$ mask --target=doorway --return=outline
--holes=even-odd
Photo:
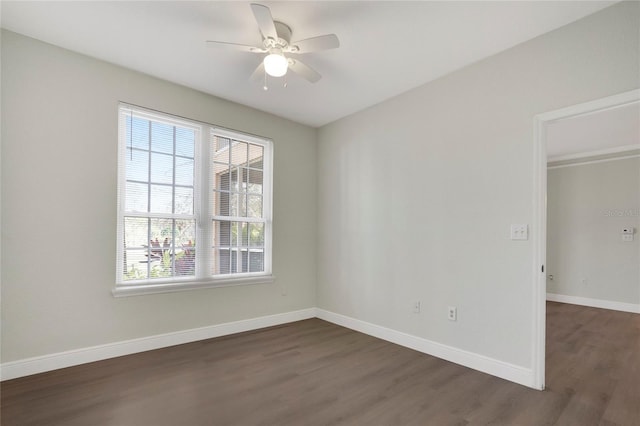
[[[631,104],[640,102],[640,90],[634,90],[616,95],[541,114],[534,118],[534,203],[532,240],[534,253],[533,260],[533,328],[532,360],[534,387],[541,390],[545,388],[546,320],[547,278],[546,266],[547,222],[547,155],[548,129],[550,124],[618,108]]]

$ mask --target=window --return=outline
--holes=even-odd
[[[271,172],[272,143],[268,140],[221,129],[205,124],[121,104],[119,112],[118,234],[116,296],[169,291],[229,284],[266,282],[271,280]]]

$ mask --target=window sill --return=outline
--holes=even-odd
[[[273,283],[276,278],[272,275],[263,275],[259,276],[223,278],[199,281],[168,282],[162,283],[128,284],[118,284],[112,290],[113,297],[123,297],[186,291],[193,290],[234,286],[243,285],[268,284]]]

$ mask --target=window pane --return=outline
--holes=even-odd
[[[258,195],[247,195],[247,216],[255,218],[263,218],[262,201],[262,196]]]
[[[254,249],[249,252],[249,272],[264,272],[264,250],[257,251]]]
[[[245,198],[245,194],[239,194],[232,193],[230,196],[230,216],[244,216],[244,212],[246,212],[245,204],[244,202]]]
[[[135,235],[135,244],[146,248],[146,250],[127,250],[128,257],[125,261],[125,279],[141,279],[134,277],[139,276],[146,278],[147,268],[141,264],[148,264],[149,272],[148,278],[164,278],[174,276],[187,276],[195,274],[195,220],[150,219],[151,229],[151,238],[147,241],[146,228],[149,219],[127,218],[127,229],[134,229],[128,233]]]
[[[194,158],[195,142],[195,131],[191,129],[176,127],[176,154],[179,155]]]
[[[157,219],[153,218],[155,219],[150,219],[151,225],[151,239],[154,243],[152,248],[158,248],[169,249],[173,238],[173,233],[174,219]]]
[[[191,159],[176,157],[176,169],[175,184],[180,185],[193,186],[194,174],[194,161]]]
[[[175,276],[195,276],[195,244],[191,242],[183,245],[178,250],[176,255],[175,264]]]
[[[263,189],[263,172],[261,171],[248,169],[247,174],[246,184],[247,192],[255,194],[262,194]]]
[[[221,137],[217,137],[217,142],[216,151],[223,151],[228,149],[230,144],[230,140],[227,138]]]
[[[233,250],[237,253],[236,255],[239,259],[240,260],[236,267],[237,267],[236,272],[241,272],[245,273],[248,272],[248,251],[245,249],[236,249],[238,250]],[[233,267],[235,265],[232,265],[232,269]]]
[[[263,159],[261,158],[259,159],[258,159],[249,166],[252,168],[259,169],[263,169]]]
[[[176,240],[175,249],[175,276],[187,276],[195,274],[195,220],[175,220],[175,236]]]
[[[255,225],[247,222],[225,221],[219,221],[213,220],[215,231],[212,242],[212,246],[216,247],[227,246],[236,246],[245,247],[249,246],[250,238],[253,244],[262,246],[264,238],[263,224],[255,224],[256,228],[251,228],[249,227]]]
[[[241,226],[240,228],[238,222],[231,222],[231,245],[236,247],[239,243],[239,234],[241,230]]]
[[[217,137],[213,136],[213,161],[215,162],[222,163],[228,166],[230,159],[230,149],[229,151],[230,140],[227,138]]]
[[[132,150],[128,148],[126,150],[126,179],[146,182],[148,181],[149,165],[148,163],[149,159],[149,155],[148,151]]]
[[[124,250],[124,273],[123,280],[127,281],[131,280],[148,279],[147,270],[147,250]]]
[[[248,253],[246,249],[235,248],[219,248],[214,251],[217,258],[214,264],[218,268],[217,272],[214,267],[214,274],[223,274],[248,272]]]
[[[230,248],[221,247],[213,250],[212,269],[211,274],[214,275],[223,274],[227,274],[231,273],[231,252]]]
[[[146,218],[136,218],[126,217],[124,220],[124,248],[142,248],[147,246],[148,238],[148,226],[149,220]]]
[[[214,227],[213,246],[227,246],[231,245],[231,222],[227,221],[214,221]]]
[[[246,222],[238,222],[238,226],[239,240],[238,242],[240,246],[247,247],[249,244],[249,224]]]
[[[149,150],[149,121],[138,117],[133,117],[127,116],[126,127],[126,146],[129,147],[139,148],[145,150]]]
[[[175,219],[175,230],[176,248],[186,247],[190,247],[195,245],[195,220]]]
[[[150,246],[149,260],[150,264],[150,278],[164,278],[172,276],[172,260],[174,251],[172,242],[173,240],[173,219],[151,219],[151,238],[149,242]]]
[[[245,193],[243,193],[238,195],[239,204],[239,208],[238,215],[244,217],[248,216],[247,211],[247,197]]]
[[[137,183],[127,182],[125,191],[126,191],[125,211],[130,212],[148,212],[148,184],[143,184]]]
[[[226,191],[230,190],[230,185],[229,168],[227,164],[214,163],[213,168],[213,177],[214,181],[213,183],[213,187],[218,190],[222,190]]]
[[[262,247],[264,244],[264,224],[260,223],[249,223],[249,247]]]
[[[151,181],[155,183],[162,183],[173,184],[173,156],[164,154],[151,153]]]
[[[172,206],[173,202],[172,195],[172,186],[155,185],[151,185],[150,212],[155,213],[172,213]]]
[[[263,154],[264,148],[261,146],[253,144],[249,144],[249,167],[261,169],[263,168]]]
[[[229,193],[221,192],[214,192],[212,198],[214,215],[221,216],[229,216],[231,212],[230,205],[230,200],[231,196]]]
[[[152,122],[151,135],[152,138],[151,143],[151,151],[170,153],[168,154],[173,154],[173,131],[174,127],[170,125],[164,123],[156,122]]]
[[[239,192],[243,191],[243,183],[241,169],[239,168],[234,168],[231,170],[230,177],[230,190],[232,191]]]
[[[193,188],[175,187],[175,208],[174,212],[177,214],[193,214]]]
[[[231,166],[243,166],[247,164],[248,152],[248,144],[244,142],[233,141],[231,152]]]

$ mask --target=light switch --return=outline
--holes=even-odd
[[[634,238],[634,228],[632,227],[626,227],[622,229],[622,241],[627,242],[633,242]]]
[[[528,225],[526,224],[512,224],[511,226],[510,239],[513,240],[528,240]]]

